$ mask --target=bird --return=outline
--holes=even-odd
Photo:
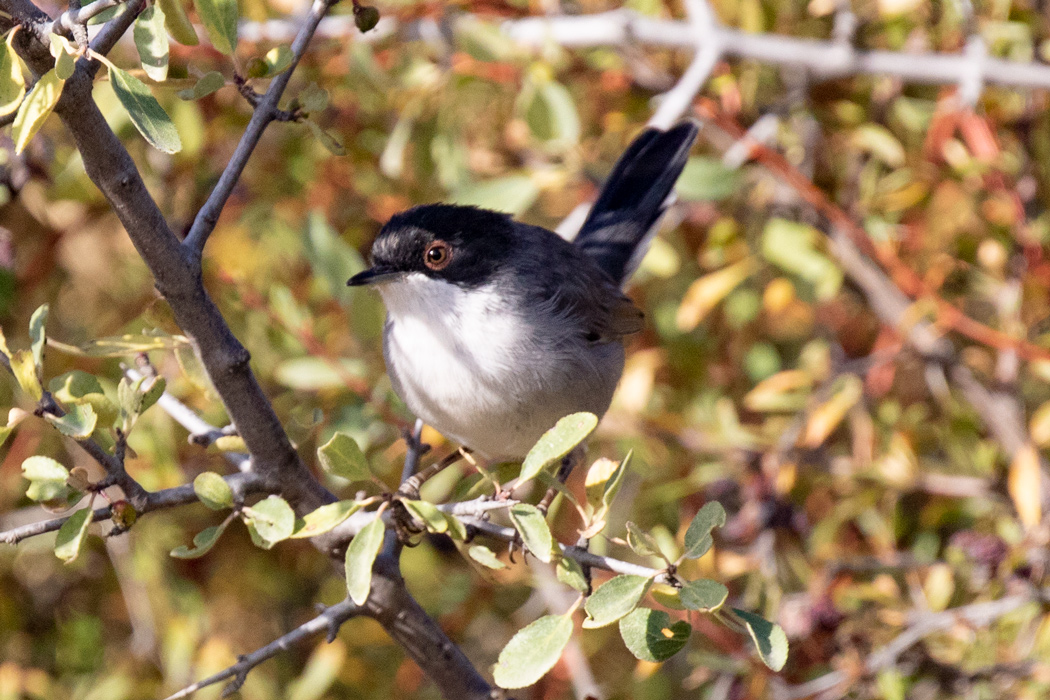
[[[587,411],[601,418],[608,409],[625,364],[625,338],[643,329],[643,314],[624,292],[671,200],[671,192],[685,166],[700,127],[688,119],[668,129],[646,128],[633,140],[614,166],[576,237],[571,242],[544,228],[516,221],[508,214],[471,206],[441,203],[420,205],[394,215],[381,229],[370,250],[370,267],[347,280],[350,287],[369,286],[376,288],[387,310],[383,336],[384,358],[393,388],[414,415],[451,440],[489,461],[521,461],[544,433],[567,415]]]

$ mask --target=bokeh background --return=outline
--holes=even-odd
[[[630,289],[647,316],[646,330],[630,342],[627,370],[612,408],[592,441],[591,456],[636,455],[609,534],[631,519],[671,542],[705,501],[720,500],[731,518],[695,571],[728,584],[734,604],[780,622],[791,640],[791,656],[779,680],[762,666],[745,640],[703,616],[687,650],[660,667],[633,659],[612,627],[578,636],[594,675],[609,698],[773,698],[775,689],[841,670],[850,681],[825,698],[1038,698],[1050,691],[1050,624],[1036,592],[1045,584],[1047,531],[1039,497],[1039,455],[1050,443],[1050,360],[1020,360],[1010,344],[979,344],[944,329],[958,360],[982,384],[1019,401],[1024,450],[1002,445],[972,402],[907,345],[911,323],[944,320],[937,298],[1011,337],[1047,347],[1050,130],[1046,90],[986,87],[961,128],[952,121],[955,88],[877,76],[813,80],[801,69],[749,60],[720,61],[701,93],[726,121],[746,128],[766,116],[768,144],[919,278],[928,290],[901,328],[885,327],[833,256],[820,232],[824,222],[783,175],[759,163],[722,160],[736,136],[709,120],[679,187],[680,197]],[[303,124],[270,126],[208,244],[204,276],[305,460],[337,429],[354,435],[382,479],[396,485],[404,450],[399,431],[411,420],[389,387],[381,355],[382,306],[375,294],[343,286],[387,217],[416,203],[457,200],[512,212],[530,223],[554,227],[594,193],[614,162],[691,60],[689,53],[638,46],[575,49],[519,46],[501,33],[501,23],[548,13],[594,13],[622,7],[650,16],[682,18],[680,3],[520,0],[443,3],[390,1],[377,6],[398,28],[363,37],[351,25],[318,37],[292,80],[289,97],[319,85],[331,100],[315,119],[347,152],[336,156]],[[220,517],[199,505],[145,516],[126,537],[93,540],[76,564],[61,565],[47,536],[0,548],[0,700],[160,698],[265,644],[345,596],[344,582],[308,543],[292,541],[263,552],[235,525],[205,558],[180,562],[167,554]],[[83,351],[48,350],[47,377],[79,367],[115,383],[132,356],[108,357],[94,340],[127,334],[157,336],[149,355],[174,394],[216,426],[226,423],[221,407],[179,333],[118,221],[88,179],[71,141],[53,119],[21,157],[4,136],[0,220],[0,321],[12,347],[25,347],[29,314],[50,303],[49,336]],[[195,77],[216,69],[230,79],[234,64],[204,44],[172,48],[171,83],[154,91],[177,124],[185,149],[172,157],[153,150],[138,136],[104,80],[94,92],[176,232],[186,230],[234,148],[251,112],[232,85],[195,102],[175,96]],[[427,542],[403,556],[409,588],[481,667],[489,666],[513,632],[545,611],[528,565],[482,573],[441,542]],[[352,619],[332,644],[310,640],[253,671],[240,694],[246,699],[431,698],[437,693],[374,622]],[[1037,64],[1050,56],[1050,13],[1035,0],[980,2],[972,19],[960,3],[926,0],[852,2],[860,48],[956,52],[978,31],[993,55]],[[150,490],[186,483],[203,470],[228,471],[221,455],[187,443],[187,432],[154,407],[131,434],[131,474]],[[93,469],[86,455],[37,418],[27,418],[4,445],[0,467],[0,530],[43,516],[24,496],[21,461],[34,453]],[[831,36],[836,5],[822,0],[713,0],[716,15],[728,27],[824,40]],[[1031,595],[1031,602],[976,624],[964,619],[932,629],[872,673],[864,671],[876,651],[933,614],[1011,595]],[[241,39],[236,66],[288,40],[271,40],[302,7],[291,0],[243,0]],[[571,670],[561,664],[524,698],[572,698]],[[446,498],[461,472],[452,472],[426,487],[431,498]],[[0,382],[0,406],[27,408],[12,382]],[[562,542],[576,540],[571,511],[556,520]],[[112,56],[120,66],[136,67],[134,46],[120,45]],[[595,547],[638,561],[620,542],[602,540]],[[412,32],[431,19],[446,32]],[[219,685],[195,696],[217,698]]]

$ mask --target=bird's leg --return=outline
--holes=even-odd
[[[416,473],[403,482],[397,492],[397,496],[414,500],[419,498],[419,490],[425,482],[461,459],[466,457],[471,451],[467,448],[461,447],[442,459]]]
[[[582,462],[585,454],[585,448],[581,445],[575,448],[563,457],[557,473],[555,477],[563,485],[576,465]],[[537,507],[545,516],[549,508],[558,491],[552,487],[545,494],[537,506]]]

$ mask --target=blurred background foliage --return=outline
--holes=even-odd
[[[709,125],[679,186],[680,197],[630,291],[649,321],[632,341],[622,387],[591,445],[591,456],[636,454],[611,533],[629,519],[672,539],[705,501],[718,499],[732,516],[696,572],[727,583],[736,604],[781,622],[793,647],[783,678],[798,683],[836,668],[848,673],[854,698],[1043,697],[1050,691],[1050,622],[1035,601],[983,627],[958,624],[930,635],[872,678],[859,673],[867,657],[901,632],[914,615],[996,598],[1045,583],[1047,534],[1035,492],[1008,488],[1035,468],[991,439],[979,416],[881,324],[828,251],[813,213],[784,181],[758,165],[724,165],[728,135]],[[302,124],[272,124],[228,205],[206,251],[206,281],[305,460],[337,429],[355,436],[387,483],[396,484],[404,451],[398,432],[410,420],[384,375],[380,338],[383,310],[376,295],[343,286],[387,217],[418,202],[461,201],[514,212],[528,222],[553,227],[586,200],[691,58],[683,53],[647,49],[525,50],[499,35],[499,21],[556,10],[590,13],[622,6],[598,0],[434,3],[390,0],[378,9],[406,25],[421,17],[472,15],[452,36],[366,40],[357,34],[317,39],[291,82],[289,97],[318,85],[330,101],[314,118],[347,152],[336,157]],[[744,126],[768,114],[779,118],[772,145],[943,297],[984,323],[1037,343],[1047,343],[1050,131],[1046,92],[986,88],[978,106],[994,148],[981,150],[964,134],[931,130],[952,89],[907,84],[890,77],[850,77],[812,84],[802,72],[748,61],[721,63],[702,93]],[[179,562],[167,554],[217,519],[207,508],[192,506],[146,516],[124,538],[97,539],[74,565],[61,565],[47,536],[0,550],[0,698],[154,699],[222,668],[312,616],[314,605],[343,599],[345,583],[308,543],[287,542],[262,552],[236,527],[203,559]],[[115,217],[87,178],[71,141],[53,119],[21,158],[4,149],[0,245],[0,320],[13,347],[25,345],[28,316],[40,303],[51,303],[49,336],[77,347],[104,336],[179,331]],[[172,46],[171,83],[154,91],[177,124],[185,149],[173,157],[154,152],[139,138],[104,81],[95,97],[129,147],[173,229],[185,231],[231,153],[251,113],[233,86],[192,102],[175,96],[192,78],[216,69],[231,79],[231,60],[208,48]],[[478,664],[486,668],[516,629],[545,612],[526,565],[486,574],[430,541],[403,556],[410,589]],[[437,697],[418,670],[371,620],[352,620],[330,646],[318,640],[288,651],[251,673],[240,695],[255,699]],[[634,660],[611,628],[583,633],[579,641],[609,698],[761,697],[770,693],[771,677],[740,638],[703,616],[687,652],[660,666]],[[969,31],[957,3],[928,0],[852,2],[863,47],[958,52]],[[188,444],[185,430],[154,408],[131,434],[131,474],[150,490],[186,483],[203,470],[226,471],[222,456]],[[964,363],[989,385],[1008,387],[1023,399],[1032,446],[1050,447],[1050,362],[1015,363],[1011,353],[954,340]],[[18,465],[32,453],[95,470],[86,455],[38,419],[28,418],[7,442],[0,467],[0,530],[39,516],[26,499]],[[1050,16],[1040,2],[978,2],[976,21],[993,54],[1025,62],[1050,57]],[[833,0],[717,0],[712,4],[723,23],[750,31],[828,38]],[[171,392],[218,426],[223,411],[189,352],[150,351]],[[87,356],[50,349],[46,377],[77,368],[98,374],[113,392],[125,357]],[[293,15],[302,4],[288,0],[243,0],[240,13],[253,22]],[[560,665],[524,698],[571,697],[569,671]],[[678,2],[636,0],[621,5],[657,16],[682,16]],[[425,496],[446,498],[458,473],[428,483]],[[241,41],[237,66],[276,45]],[[576,540],[571,512],[556,521],[562,542]],[[112,55],[118,65],[135,66],[134,48],[123,44]],[[597,549],[631,559],[623,543],[595,540]],[[10,381],[0,386],[0,406],[20,402]],[[933,316],[920,302],[914,319]],[[218,697],[219,685],[196,695]]]

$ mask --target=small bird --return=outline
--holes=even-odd
[[[521,460],[545,432],[567,414],[586,411],[601,417],[608,408],[625,364],[624,337],[641,330],[643,314],[621,290],[642,259],[698,133],[698,124],[687,120],[666,131],[650,128],[643,131],[619,159],[573,243],[546,229],[518,222],[509,215],[474,207],[443,204],[420,205],[392,217],[377,236],[371,251],[371,267],[348,280],[348,286],[374,285],[385,303],[384,356],[394,389],[418,418],[488,460]]]

